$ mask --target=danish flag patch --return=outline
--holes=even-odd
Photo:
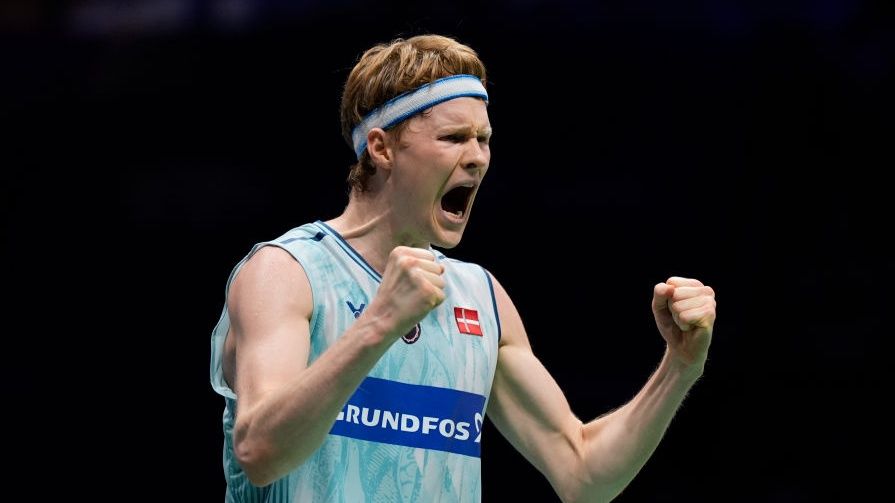
[[[465,334],[479,336],[483,336],[477,311],[473,309],[457,307],[454,307],[454,313],[456,322],[460,333]]]

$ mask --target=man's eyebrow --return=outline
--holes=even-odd
[[[491,136],[493,131],[490,126],[480,129],[467,125],[457,125],[455,126],[447,125],[442,128],[443,131],[453,133],[457,133],[470,134],[475,131],[476,136],[483,136],[487,137]]]

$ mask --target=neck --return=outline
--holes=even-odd
[[[422,248],[428,248],[430,244],[415,241],[411,233],[402,228],[398,220],[401,215],[396,215],[392,207],[381,194],[369,193],[358,193],[352,189],[347,207],[341,215],[326,223],[333,228],[380,274],[384,273],[389,254],[396,246],[410,246]]]

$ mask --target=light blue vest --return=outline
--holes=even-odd
[[[449,259],[435,250],[437,260],[445,266],[446,300],[422,320],[418,327],[393,344],[348,401],[321,447],[303,465],[271,485],[258,489],[249,482],[234,455],[232,437],[238,399],[223,378],[222,367],[223,346],[231,323],[226,306],[212,336],[211,381],[215,390],[225,397],[224,423],[224,462],[228,502],[465,502],[481,500],[480,457],[481,429],[497,361],[500,328],[490,275],[479,266]],[[372,300],[382,277],[334,230],[320,221],[295,228],[276,240],[257,244],[230,274],[227,291],[244,263],[261,247],[271,245],[285,249],[302,265],[309,279],[315,303],[311,320],[311,363],[343,334]]]

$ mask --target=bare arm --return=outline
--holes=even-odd
[[[367,309],[345,333],[311,365],[307,365],[310,345],[309,322],[313,307],[311,288],[304,271],[288,253],[276,247],[265,247],[257,252],[244,266],[231,285],[228,303],[231,318],[235,375],[229,376],[239,401],[233,441],[236,455],[252,483],[261,486],[272,482],[297,467],[321,445],[346,401],[390,345],[443,300],[442,268],[428,251],[401,247],[392,252],[379,290]]]
[[[632,400],[617,410],[585,424],[575,417],[558,385],[533,353],[519,315],[504,289],[495,280],[495,291],[503,334],[488,413],[499,430],[530,462],[544,474],[563,501],[609,501],[618,495],[636,475],[654,451],[688,390],[701,374],[709,345],[715,314],[714,292],[694,280],[671,278],[669,282],[657,285],[654,293],[653,308],[660,331],[668,343],[666,352],[657,370]]]

